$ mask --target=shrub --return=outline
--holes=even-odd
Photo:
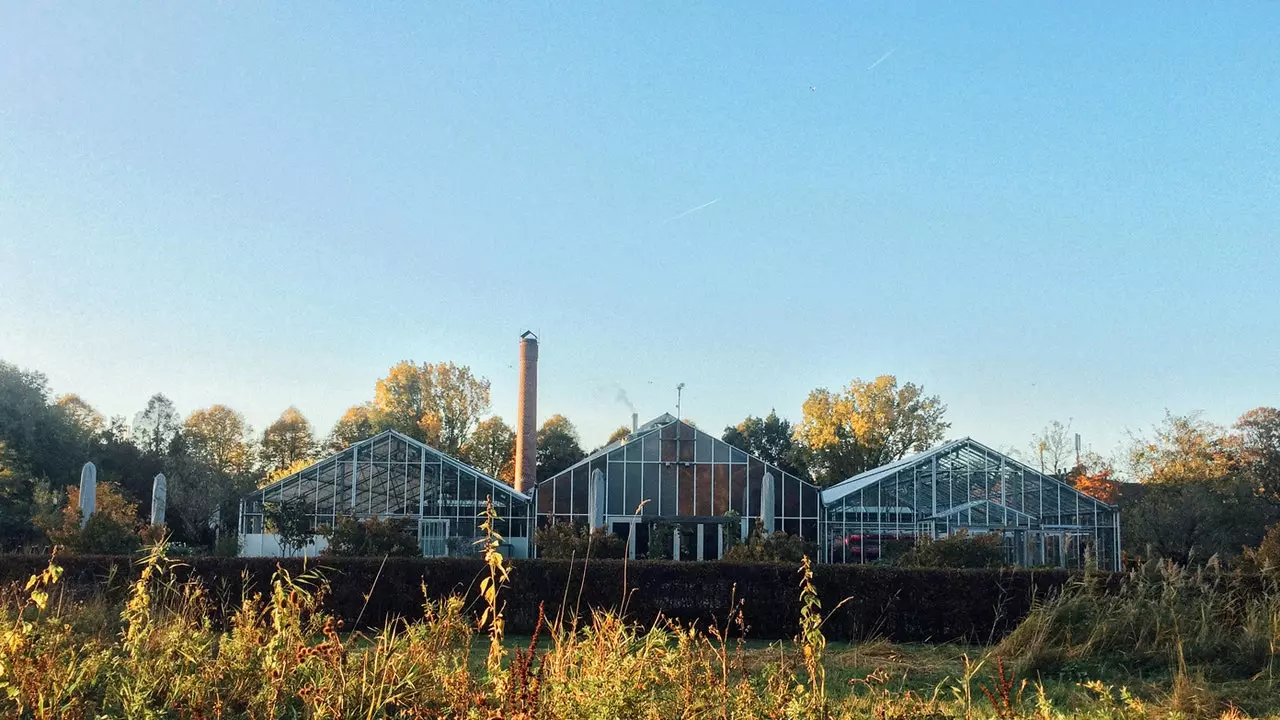
[[[780,532],[764,534],[758,524],[746,540],[734,544],[727,549],[722,559],[731,562],[784,562],[798,565],[805,556],[813,557],[814,548],[801,537]]]
[[[338,517],[334,526],[323,531],[328,541],[328,547],[321,553],[326,556],[347,557],[415,557],[422,555],[413,521],[402,519],[385,519],[371,518],[361,521],[349,516]]]
[[[885,538],[880,541],[880,550],[877,563],[892,565],[902,565],[901,559],[916,546],[916,538],[911,536],[905,537]]]
[[[954,648],[923,653],[878,642],[844,650],[831,646],[827,582],[841,578],[872,594],[883,584],[905,599],[933,582],[952,595],[993,583],[1006,590],[1026,590],[1029,573],[810,566],[805,561],[797,589],[795,568],[778,564],[640,563],[639,586],[688,605],[690,582],[717,592],[746,583],[770,604],[758,609],[745,594],[744,613],[791,626],[795,638],[756,650],[735,642],[718,627],[677,622],[647,626],[608,610],[591,614],[588,628],[550,608],[534,616],[527,650],[503,643],[509,607],[543,580],[581,583],[585,595],[616,594],[621,561],[590,562],[604,573],[582,584],[580,563],[535,560],[508,567],[490,535],[486,562],[456,560],[352,559],[315,573],[300,560],[195,561],[198,567],[172,563],[155,549],[142,561],[77,556],[42,567],[42,558],[0,558],[0,576],[18,580],[19,590],[0,596],[0,717],[9,718],[382,718],[749,718],[1020,719],[1210,717],[1275,716],[1275,680],[1269,667],[1252,679],[1217,685],[1180,666],[1171,683],[1135,675],[1127,664],[1116,679],[1140,683],[1134,693],[1091,679],[1070,695],[1071,677],[1018,682],[998,651],[974,660]],[[1143,636],[1177,640],[1177,628],[1199,631],[1225,622],[1233,639],[1245,623],[1263,620],[1249,608],[1275,610],[1276,590],[1217,575],[1254,602],[1239,619],[1213,613],[1203,618],[1158,616],[1124,640],[1144,651]],[[379,614],[387,597],[406,607],[421,602],[404,621],[357,633],[344,620],[357,608]],[[1063,598],[1128,607],[1122,593],[1089,575]],[[79,603],[73,586],[121,561],[126,569],[118,580],[92,589],[114,597]],[[216,625],[207,614],[218,609],[218,585],[238,571],[253,578],[255,592],[232,595]],[[478,596],[465,578],[484,578],[479,624],[465,612]],[[1097,634],[1088,625],[1075,625],[1066,642],[1087,643]],[[408,591],[416,573],[428,595],[443,599],[423,601]],[[386,570],[364,609],[362,584]],[[1133,577],[1157,590],[1169,578]],[[1007,652],[1018,653],[1029,638],[1019,635]],[[1144,590],[1139,595],[1166,608],[1171,598],[1158,599]],[[481,661],[486,631],[489,662]],[[1043,628],[1036,615],[1025,624]]]
[[[94,513],[89,519],[84,528],[66,538],[68,549],[79,554],[125,555],[135,553],[141,546],[141,539],[133,529],[125,526],[108,516]]]
[[[897,564],[904,567],[929,568],[994,568],[1004,565],[1004,554],[1002,537],[998,535],[986,535],[970,536],[963,529],[957,534],[939,539],[921,538],[899,558]]]
[[[595,558],[623,558],[626,553],[626,542],[616,534],[606,533],[601,527],[588,532],[585,525],[565,522],[554,522],[535,531],[534,542],[538,549],[539,557],[549,559],[585,558],[589,556]]]
[[[214,544],[214,554],[217,557],[232,558],[239,556],[241,549],[241,543],[238,534],[234,533],[224,533],[217,538]]]
[[[724,515],[725,521],[723,531],[723,541],[726,549],[732,548],[742,542],[741,516],[737,511],[729,510]]]
[[[1258,547],[1254,548],[1245,548],[1237,563],[1244,571],[1253,572],[1271,571],[1280,569],[1280,522],[1269,527]]]
[[[79,486],[70,486],[67,490],[66,502],[58,513],[42,519],[42,529],[51,542],[71,552],[81,554],[129,554],[141,547],[142,541],[137,532],[138,520],[136,505],[127,501],[117,484],[104,481],[96,486],[96,509],[85,524],[81,526],[81,515],[79,507]]]
[[[504,590],[508,633],[532,633],[542,603],[549,618],[576,612],[588,621],[592,611],[619,607],[624,587],[641,589],[627,595],[628,620],[647,626],[661,616],[685,622],[723,622],[737,600],[741,600],[742,620],[752,638],[770,639],[794,637],[800,608],[795,593],[795,564],[774,563],[631,561],[596,559],[585,565],[580,560],[514,560],[508,588]],[[814,567],[814,582],[825,608],[837,608],[823,626],[832,639],[846,640],[877,636],[899,641],[988,640],[1008,632],[1031,608],[1033,599],[1049,597],[1072,576],[1065,571],[908,569],[875,566],[821,564]],[[420,617],[424,599],[443,599],[456,592],[473,601],[485,564],[474,558],[350,558],[305,559],[299,558],[203,558],[192,558],[174,572],[182,579],[198,577],[213,597],[215,620],[235,613],[245,590],[264,591],[279,566],[295,574],[314,569],[331,582],[324,606],[349,626],[381,626],[386,619]],[[114,574],[116,586],[138,572],[132,557],[60,557],[68,587],[97,588]],[[41,557],[0,556],[0,583],[22,581],[44,566]]]
[[[649,544],[647,554],[647,558],[651,560],[673,560],[674,538],[675,526],[666,522],[656,522],[650,526]]]

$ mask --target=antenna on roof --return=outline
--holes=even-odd
[[[681,401],[682,391],[686,384],[682,382],[676,386],[677,394],[677,420],[681,420]]]

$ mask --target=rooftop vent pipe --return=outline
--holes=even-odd
[[[638,413],[632,412],[632,433],[636,432],[638,429]]]

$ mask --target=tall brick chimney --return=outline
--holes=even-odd
[[[536,485],[537,388],[538,338],[532,331],[527,331],[521,335],[520,347],[519,390],[517,414],[515,472],[515,490],[526,493]]]

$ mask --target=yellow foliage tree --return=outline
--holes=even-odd
[[[843,391],[835,392],[822,388],[812,391],[803,406],[803,418],[796,428],[796,436],[811,452],[811,466],[819,480],[828,484],[863,471],[904,457],[907,453],[926,449],[941,441],[950,424],[942,420],[946,407],[937,396],[927,396],[922,387],[909,382],[900,386],[895,375],[882,375],[871,381],[854,380]]]
[[[423,441],[448,454],[457,455],[483,414],[489,410],[490,384],[488,380],[474,376],[469,367],[456,365],[452,362],[416,365],[411,361],[403,361],[390,368],[387,376],[376,383],[372,418],[379,429],[391,428]]]
[[[1158,484],[1196,482],[1212,482],[1224,479],[1238,469],[1240,457],[1240,439],[1227,434],[1222,427],[1203,420],[1195,414],[1177,416],[1166,412],[1165,421],[1154,428],[1154,436],[1150,438],[1134,437],[1130,449],[1130,462],[1133,476],[1141,482]]]
[[[244,478],[252,473],[255,460],[251,428],[240,413],[224,405],[216,404],[207,408],[193,412],[184,423],[183,435],[193,455],[211,468],[230,478]]]
[[[265,476],[263,484],[269,484],[299,472],[312,464],[316,461],[311,458],[301,458],[294,461],[288,466],[274,469],[269,471]]]

